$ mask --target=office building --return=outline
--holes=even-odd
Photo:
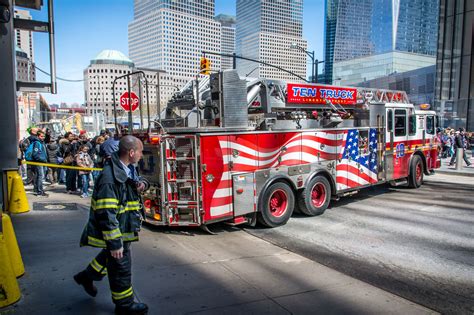
[[[435,56],[438,22],[437,14],[439,6],[439,0],[362,0],[358,1],[350,0],[326,0],[325,30],[325,66],[326,82],[330,83],[337,77],[334,73],[334,63],[376,54],[382,54],[392,52],[406,52],[420,55]],[[424,64],[419,67],[427,66]]]
[[[234,16],[220,14],[215,18],[221,25],[221,52],[224,54],[231,54],[235,53],[235,25],[236,21]],[[229,57],[221,56],[221,70],[232,69],[233,67],[233,58]]]
[[[34,64],[29,58],[27,53],[17,46],[16,47],[16,80],[26,82],[32,82],[36,81],[36,73],[35,69]]]
[[[117,78],[136,71],[135,64],[121,52],[113,50],[104,50],[98,54],[95,58],[90,61],[90,65],[84,70],[84,87],[86,111],[88,115],[95,115],[100,114],[104,116],[107,121],[113,121],[114,117],[114,80],[115,82],[115,103],[117,107],[118,118],[123,118],[124,114],[119,104],[119,100],[121,95],[128,90],[128,82],[127,78]],[[156,72],[148,71],[144,71],[148,84],[148,99],[150,107],[150,114],[153,118],[157,113]],[[146,104],[147,100],[146,87],[144,77],[139,83],[138,76],[130,76],[130,90],[136,93],[141,99],[142,109],[146,116]],[[159,79],[168,82],[172,79],[162,72]],[[160,95],[162,103],[166,102],[168,96],[165,92]],[[163,86],[160,91],[164,91]],[[137,111],[135,115],[140,113]]]
[[[435,94],[435,108],[441,116],[444,127],[463,127],[470,131],[474,131],[474,56],[473,52],[474,34],[474,1],[468,0],[440,0],[439,23],[439,31],[437,57],[437,70]]]
[[[200,67],[200,59],[202,51],[221,52],[221,23],[215,20],[214,0],[192,1],[148,0],[134,0],[134,19],[129,25],[128,33],[129,53],[136,66],[166,71],[168,75],[179,81],[180,86],[184,85],[189,79],[193,78],[198,74]],[[219,70],[221,60],[220,56],[209,55],[212,70]]]
[[[307,42],[302,37],[302,26],[303,0],[285,1],[256,0],[252,1],[244,0],[237,0],[236,11],[236,51],[237,55],[253,59],[277,66],[290,71],[302,78],[306,77],[307,56],[303,50],[307,50]],[[273,67],[249,61],[237,60],[237,69],[241,76],[261,77],[294,81],[302,81],[298,77]],[[296,44],[300,49],[291,49],[292,44]]]
[[[362,0],[358,1],[350,0],[326,0],[325,13],[325,25],[324,50],[325,62],[324,67],[325,79],[325,83],[331,84],[333,80],[333,63],[369,55],[371,54],[373,49],[370,38],[371,32],[372,0]]]
[[[396,73],[400,73],[434,65],[436,62],[436,58],[432,56],[396,51],[386,53],[373,55],[337,62],[333,64],[333,82],[342,85],[349,86],[356,85],[362,82],[374,79]]]
[[[16,46],[20,48],[24,52],[27,54],[27,58],[32,62],[34,62],[34,54],[33,35],[32,31],[23,30],[19,29],[15,29],[15,34]],[[31,20],[32,18],[29,11],[18,9],[14,9],[14,17],[20,19]]]
[[[396,90],[401,90],[406,92],[410,101],[411,102],[416,105],[423,104],[430,104],[432,109],[434,106],[434,89],[435,85],[436,65],[430,66],[400,73],[395,73],[360,83],[357,86],[363,87]]]
[[[372,0],[372,25],[371,38],[373,45],[373,50],[375,54],[393,51],[400,51],[435,56],[438,24],[438,16],[439,4],[438,0]]]

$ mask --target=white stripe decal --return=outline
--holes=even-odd
[[[218,198],[227,197],[232,195],[231,190],[231,188],[219,188],[221,189],[216,189],[216,191],[214,193],[213,198]]]
[[[216,207],[211,207],[210,210],[211,216],[217,216],[225,214],[232,212],[232,204],[227,204],[229,205],[225,205]]]

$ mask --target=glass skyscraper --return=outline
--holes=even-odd
[[[439,31],[437,57],[437,70],[435,94],[435,109],[441,116],[445,127],[449,126],[454,127],[463,127],[470,131],[474,131],[474,17],[474,1],[470,0],[440,0],[439,22]]]
[[[438,19],[437,18],[439,8],[439,4],[438,0],[372,0],[372,24],[371,39],[374,49],[373,53],[383,53],[395,50],[414,53],[434,56],[436,52],[436,47]]]
[[[325,41],[325,66],[326,82],[331,83],[333,79],[333,63],[374,54],[398,51],[434,56],[436,51],[436,41],[437,37],[439,0],[326,0]]]
[[[293,72],[302,77],[306,77],[306,55],[303,51],[290,48],[293,43],[307,50],[307,42],[302,38],[303,0],[287,0],[283,1],[265,0],[237,0],[236,11],[236,54],[278,66]],[[237,60],[237,69],[242,76],[260,77],[298,81],[297,77],[272,67],[244,60]]]
[[[370,55],[372,51],[370,39],[370,21],[372,13],[371,0],[326,0],[325,25],[325,39],[324,50],[325,60],[325,83],[332,83],[333,79],[333,63],[363,56]]]

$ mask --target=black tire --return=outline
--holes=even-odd
[[[331,194],[331,187],[329,182],[324,176],[318,175],[311,179],[303,190],[299,194],[298,199],[298,203],[300,211],[304,214],[310,216],[315,216],[323,214],[327,208],[330,202]]]
[[[411,188],[419,188],[422,184],[423,183],[424,171],[423,163],[420,157],[421,156],[415,155],[415,157],[414,155],[410,164],[410,169],[408,179],[408,186]]]
[[[258,222],[267,227],[277,227],[286,224],[292,214],[294,209],[295,197],[293,191],[289,185],[283,182],[277,182],[270,185],[263,193],[259,199],[258,208]]]

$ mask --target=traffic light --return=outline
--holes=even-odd
[[[200,73],[205,75],[209,75],[211,71],[210,72],[211,67],[211,63],[210,60],[204,57],[201,57],[200,62]]]

